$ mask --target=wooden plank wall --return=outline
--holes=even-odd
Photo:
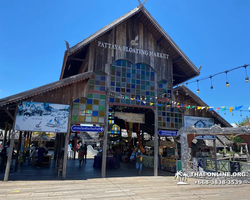
[[[130,61],[133,63],[144,63],[149,65],[156,70],[158,76],[158,80],[166,79],[171,86],[173,81],[172,63],[172,59],[170,56],[168,59],[160,58],[138,54],[106,48],[98,47],[98,41],[114,44],[120,45],[121,47],[125,46],[140,49],[162,53],[168,54],[158,43],[157,45],[157,40],[153,37],[151,33],[147,31],[143,24],[137,19],[133,17],[128,20],[122,23],[99,38],[90,44],[89,50],[88,67],[89,71],[109,71],[104,67],[110,67],[110,64],[119,59],[125,59]],[[137,35],[139,36],[139,46],[131,46],[131,40],[134,40]]]
[[[70,105],[72,101],[80,97],[87,97],[87,80],[82,80],[84,81],[77,82],[70,85],[65,86],[51,91],[46,92],[41,95],[38,95],[34,97],[30,98],[30,100],[32,100],[35,102],[54,103],[61,104],[68,104]]]

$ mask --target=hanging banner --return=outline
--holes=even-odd
[[[197,128],[208,128],[213,126],[214,124],[214,119],[212,118],[197,117],[193,116],[184,116],[184,126],[186,127],[193,126]]]
[[[68,123],[69,111],[70,107],[69,105],[57,104],[46,103],[32,102],[23,102],[19,105],[15,123],[15,130],[22,131],[46,132],[54,132],[63,133],[67,132],[68,127]]]
[[[114,116],[120,119],[122,119],[127,122],[137,123],[141,123],[144,124],[145,122],[145,115],[143,114],[128,113],[120,112],[115,112]]]

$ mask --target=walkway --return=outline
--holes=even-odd
[[[18,172],[11,172],[9,176],[9,181],[28,181],[37,180],[35,181],[44,180],[60,180],[55,172],[55,167],[53,159],[50,166],[44,165],[41,169],[37,169],[36,166],[25,164],[21,167],[19,167]],[[93,164],[94,160],[93,158],[88,158],[87,163],[79,167],[79,163],[78,160],[68,160],[66,178],[66,180],[84,180],[94,178],[101,178],[101,169],[97,169],[93,168]],[[106,176],[109,177],[134,177],[138,176],[138,172],[135,168],[135,164],[129,163],[121,163],[120,168],[116,169],[107,169]],[[142,176],[153,176],[153,168],[148,168],[144,167],[143,169]],[[164,176],[173,176],[173,173],[160,170],[159,175]],[[0,172],[0,180],[3,180],[4,174]]]
[[[20,200],[23,199],[27,200],[50,199],[67,199],[71,200],[90,199],[97,200],[112,199],[116,200],[121,199],[125,200],[126,199],[151,199],[174,200],[235,200],[233,199],[242,200],[248,200],[250,195],[249,185],[230,186],[226,185],[219,186],[205,185],[201,186],[199,185],[195,185],[194,180],[190,179],[188,181],[189,185],[178,186],[174,177],[149,177],[136,177],[97,179],[92,179],[77,181],[30,181],[0,182],[0,199],[9,199],[7,200],[16,199]]]

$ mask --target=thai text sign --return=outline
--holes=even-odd
[[[103,127],[88,126],[79,126],[73,125],[71,128],[72,131],[77,132],[103,132],[104,128],[103,130]]]
[[[141,123],[144,124],[145,122],[145,115],[143,114],[128,113],[120,112],[115,112],[114,116],[120,119],[122,119],[127,122],[137,123]]]
[[[159,130],[159,135],[162,136],[177,136],[177,131],[173,131],[163,130]]]
[[[199,139],[210,140],[215,140],[215,135],[198,135],[200,136],[196,136],[195,139]]]
[[[70,107],[69,105],[57,104],[46,103],[32,102],[21,102],[23,103],[19,104],[18,111],[16,117],[15,126],[15,130],[21,131],[25,131],[48,132],[59,132],[63,133],[67,132],[68,128],[68,123],[69,111]]]

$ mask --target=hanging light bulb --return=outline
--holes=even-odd
[[[246,69],[247,65],[244,65],[245,69],[246,76],[245,79],[245,83],[248,83],[249,82],[249,78],[247,74],[247,70]]]
[[[228,71],[225,71],[226,75],[226,87],[229,87],[229,82],[227,78],[227,75]]]
[[[234,116],[233,112],[232,115],[233,116]]]
[[[240,117],[242,117],[242,111],[240,111],[241,113]]]
[[[188,91],[186,89],[186,97],[188,95]]]
[[[213,89],[212,80],[212,76],[210,76],[211,84],[211,88],[210,86],[211,90]]]
[[[177,89],[176,94],[178,97],[178,91]]]
[[[226,113],[223,114],[226,115]]]
[[[197,80],[197,93],[199,93],[199,83],[198,85],[199,80]]]

